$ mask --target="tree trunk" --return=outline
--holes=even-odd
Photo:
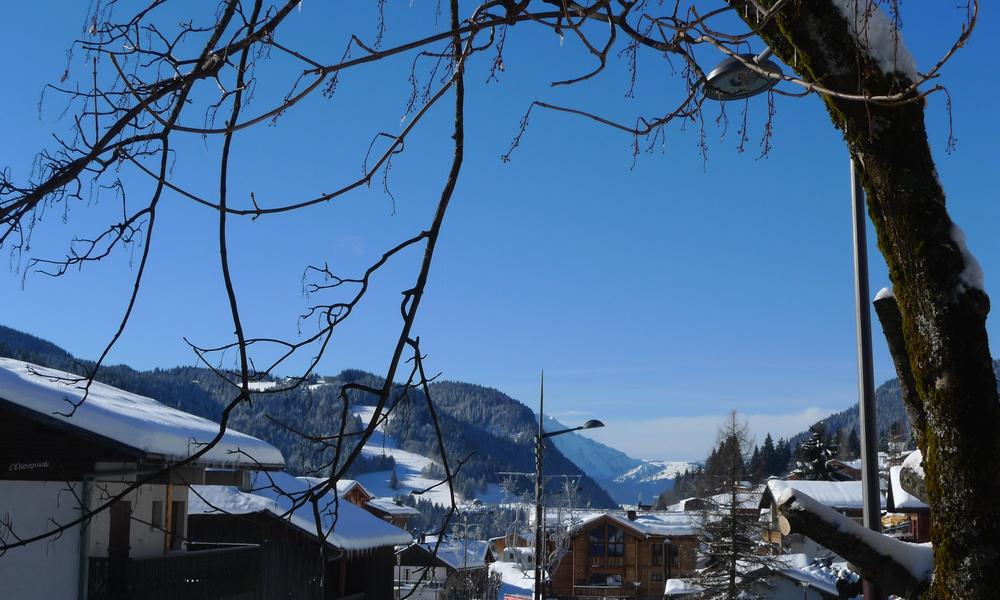
[[[1000,482],[1000,410],[985,325],[990,302],[986,294],[963,276],[963,270],[977,266],[957,243],[927,139],[923,100],[889,106],[822,96],[834,125],[842,131],[852,157],[860,164],[868,205],[901,314],[904,338],[916,389],[927,419],[921,438],[926,445],[925,462],[928,494],[934,519],[932,531],[936,568],[930,598],[993,598],[1000,587]],[[789,3],[760,31],[763,38],[781,59],[807,80],[841,92],[880,95],[904,89],[909,83],[902,74],[885,75],[865,51],[859,49],[846,20],[830,0]],[[743,2],[732,2],[744,16]],[[745,18],[754,27],[752,10]]]

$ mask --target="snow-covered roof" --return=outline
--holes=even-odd
[[[84,395],[83,387],[72,382],[80,378],[72,374],[0,356],[0,399],[14,406],[40,415],[51,421],[78,428],[149,455],[158,455],[169,461],[178,461],[189,457],[218,434],[219,425],[209,420],[169,407],[155,400],[94,381],[85,401],[69,416],[72,407],[69,402],[79,403]],[[199,458],[196,464],[218,466],[251,466],[257,468],[282,468],[285,461],[277,448],[254,437],[228,429],[217,445]]]
[[[369,506],[394,516],[413,516],[421,514],[417,509],[403,504],[397,504],[393,498],[374,498],[368,502]]]
[[[701,592],[704,588],[687,579],[668,579],[665,585],[664,596],[684,596]]]
[[[336,486],[338,495],[342,497],[349,493],[352,489],[359,488],[369,497],[374,497],[374,494],[370,493],[359,481],[352,479],[341,479],[337,481]]]
[[[785,490],[791,488],[809,496],[821,504],[833,508],[841,510],[863,510],[863,490],[861,481],[818,481],[796,480],[782,480],[772,479],[767,482],[768,489],[772,497],[777,500]],[[885,507],[885,498],[880,493],[881,506]]]
[[[676,536],[682,536],[701,535],[701,518],[699,513],[691,512],[662,512],[638,514],[634,520],[630,520],[625,516],[606,511],[588,513],[578,522],[571,527],[569,531],[574,532],[585,528],[605,517],[614,522],[642,537],[654,535],[671,537]]]
[[[758,508],[762,494],[762,488],[754,491],[745,491],[737,493],[737,509],[754,510]],[[731,494],[727,493],[721,493],[710,497],[713,503],[724,507],[728,510],[731,500]]]
[[[311,535],[316,536],[316,523],[311,502],[301,502],[313,485],[308,478],[298,478],[284,472],[271,473],[253,472],[251,479],[251,488],[248,493],[231,486],[192,486],[193,493],[190,498],[189,514],[218,514],[219,510],[234,514],[269,512],[286,520],[296,527]],[[332,493],[327,492],[319,502],[320,521],[326,540],[332,546],[348,551],[362,551],[412,542],[411,535],[348,501],[337,501]],[[295,503],[302,505],[292,510]]]
[[[685,512],[675,512],[671,513],[659,513],[639,514],[633,523],[637,525],[649,535],[661,535],[670,537],[679,536],[693,536],[702,534],[701,519],[699,513]]]
[[[903,466],[894,466],[889,469],[890,481],[890,496],[892,505],[889,509],[896,512],[923,511],[929,510],[928,505],[915,496],[906,491],[902,486],[900,480],[900,476]]]
[[[456,539],[447,536],[438,544],[437,539],[414,544],[433,555],[450,567],[457,570],[482,568],[487,566],[487,559],[490,549],[489,542],[485,540],[465,539]]]

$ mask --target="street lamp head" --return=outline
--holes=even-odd
[[[599,420],[592,419],[587,421],[583,424],[582,429],[588,429],[604,427],[605,424]]]
[[[718,64],[707,76],[704,86],[705,97],[712,100],[721,101],[745,99],[764,92],[776,85],[780,80],[781,68],[774,62],[764,57],[747,53],[738,55],[742,61],[734,57],[727,58]],[[748,67],[743,61],[755,63],[763,70],[776,75],[770,78]]]

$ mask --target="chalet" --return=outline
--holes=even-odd
[[[374,515],[404,530],[408,528],[409,519],[415,516],[419,516],[420,512],[416,509],[398,502],[392,498],[372,498],[364,507]]]
[[[887,509],[889,513],[899,513],[905,515],[908,525],[906,534],[903,539],[911,542],[922,543],[930,541],[931,514],[929,506],[918,498],[907,492],[901,485],[900,478],[902,466],[894,466],[889,469],[889,484],[886,501]]]
[[[411,542],[410,535],[350,502],[343,501],[328,492],[318,497],[315,506],[311,499],[318,483],[313,478],[298,478],[284,472],[274,473],[259,472],[252,475],[248,485],[243,489],[231,486],[195,486],[189,519],[190,540],[207,545],[224,542],[259,545],[262,556],[262,579],[259,597],[263,599],[296,598],[304,600],[346,598],[357,600],[392,600],[393,555],[394,545]],[[325,561],[321,551],[322,545],[326,546]],[[317,526],[316,511],[320,521]]]
[[[348,501],[367,510],[376,516],[391,523],[399,528],[407,529],[409,519],[420,514],[415,508],[403,505],[392,498],[377,498],[358,481],[351,479],[340,479],[336,484],[338,497]],[[305,478],[313,484],[319,483],[326,480],[318,478]]]
[[[566,598],[603,598],[607,597],[648,598],[662,598],[667,579],[694,575],[701,531],[698,514],[677,512],[639,515],[632,511],[625,516],[606,512],[593,514],[571,528],[567,551],[550,575],[550,596]]]
[[[336,482],[338,496],[361,507],[365,507],[375,496],[364,487],[360,482],[350,479],[341,479]],[[321,480],[316,479],[317,482]]]
[[[776,554],[804,554],[810,558],[816,557],[825,552],[824,548],[801,534],[793,534],[786,536],[781,533],[778,520],[777,501],[785,490],[791,488],[814,499],[818,502],[860,522],[862,518],[863,508],[862,481],[818,481],[769,479],[760,500],[759,506],[762,516],[763,539],[774,547]],[[881,496],[881,506],[885,509],[885,498]]]
[[[398,597],[410,600],[442,600],[453,597],[449,592],[462,591],[461,597],[485,599],[490,565],[495,560],[488,541],[447,537],[432,541],[418,541],[396,551],[396,574]]]
[[[219,434],[219,425],[146,398],[94,381],[85,397],[76,375],[0,357],[0,539],[7,544],[62,530],[37,542],[9,549],[0,556],[0,578],[5,598],[146,598],[153,589],[162,598],[232,595],[253,590],[260,556],[255,547],[235,547],[199,552],[185,552],[189,486],[194,483],[243,481],[246,469],[281,469],[284,462],[280,452],[265,442],[229,429],[214,447],[182,467],[166,470],[189,458]]]

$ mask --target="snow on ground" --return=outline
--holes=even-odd
[[[426,477],[420,472],[435,461],[430,458],[400,448],[397,440],[393,436],[384,436],[381,426],[373,433],[361,453],[368,457],[385,455],[392,456],[395,461],[397,477],[399,482],[397,489],[390,488],[391,470],[359,474],[355,477],[368,491],[378,497],[391,497],[408,494],[412,491],[420,491],[437,484],[440,480]],[[435,503],[447,506],[450,502],[448,487],[443,484],[425,493],[421,497]],[[489,484],[486,493],[477,493],[477,498],[485,503],[494,504],[502,501],[504,495],[497,484]],[[364,425],[371,421],[375,410],[375,406],[354,406],[351,412],[360,417]],[[456,493],[456,499],[459,503],[472,499],[463,498]]]
[[[248,381],[248,386],[251,391],[259,392],[266,391],[277,388],[280,382],[277,381]]]
[[[490,565],[491,572],[495,572],[500,574],[502,578],[502,583],[497,598],[502,599],[505,595],[510,594],[531,597],[533,593],[533,571],[529,571],[525,574],[516,563],[496,561]]]

